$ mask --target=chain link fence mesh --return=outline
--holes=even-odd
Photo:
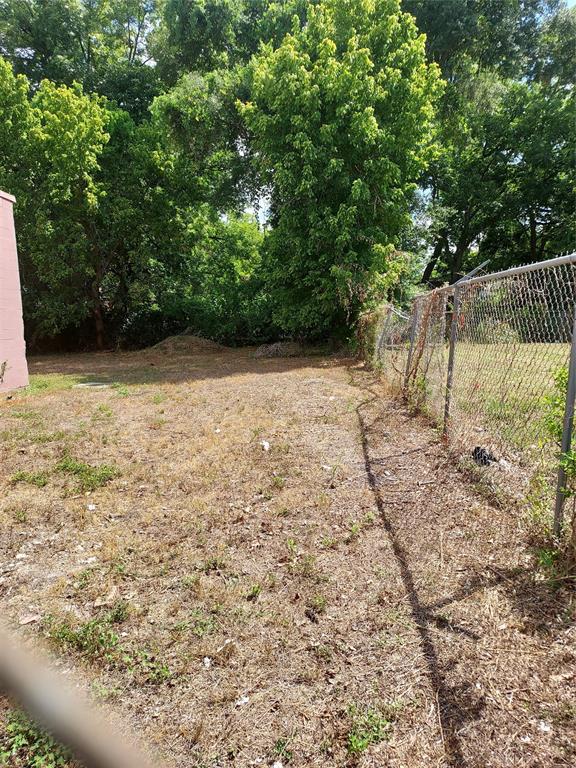
[[[449,444],[461,455],[481,466],[494,482],[515,495],[527,495],[535,479],[543,480],[550,500],[554,491],[554,481],[558,466],[558,444],[549,426],[551,399],[563,395],[558,388],[558,376],[568,366],[576,297],[576,259],[573,255],[514,270],[475,278],[419,296],[414,300],[409,318],[391,306],[384,309],[374,354],[385,379],[394,389],[444,428]],[[454,320],[454,360],[452,386],[450,392],[450,419],[445,423],[449,353],[453,316]]]
[[[410,343],[412,324],[411,316],[389,305],[384,308],[379,318],[376,329],[374,353],[375,360],[386,372],[386,379],[393,391],[398,392],[402,389],[407,366]]]

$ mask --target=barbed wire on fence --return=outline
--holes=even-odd
[[[550,431],[549,416],[551,400],[566,395],[560,391],[570,359],[576,303],[576,253],[550,260],[487,275],[476,276],[416,297],[408,313],[388,305],[382,312],[374,350],[375,361],[392,388],[440,424],[451,447],[487,468],[498,482],[518,494],[526,494],[531,481],[537,475],[554,495],[554,475],[558,469],[559,448]],[[573,401],[566,410],[573,412]]]

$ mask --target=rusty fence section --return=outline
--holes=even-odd
[[[533,494],[537,486],[541,504],[554,511],[554,531],[560,534],[566,490],[565,463],[559,459],[571,450],[576,372],[574,333],[576,314],[576,253],[551,260],[467,279],[416,297],[407,312],[387,305],[382,311],[375,335],[374,361],[391,388],[437,423],[450,446],[465,459],[480,467],[492,483],[520,497]]]

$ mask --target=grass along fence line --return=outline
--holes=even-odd
[[[449,445],[467,463],[477,468],[494,489],[518,498],[533,498],[535,486],[538,490],[538,509],[547,509],[546,524],[551,525],[559,462],[564,408],[558,408],[558,400],[565,402],[576,294],[576,254],[538,264],[475,278],[416,297],[409,313],[388,305],[373,320],[373,360],[391,389],[442,426]],[[564,497],[570,494],[569,479],[561,478]]]

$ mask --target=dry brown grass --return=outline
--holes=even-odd
[[[245,351],[218,350],[185,356],[147,353],[64,356],[32,360],[31,370],[46,385],[0,403],[0,523],[2,527],[1,610],[23,636],[40,638],[57,652],[63,669],[76,676],[122,725],[139,731],[167,767],[239,766],[403,766],[571,766],[575,760],[574,641],[572,595],[535,578],[516,515],[489,507],[457,472],[430,429],[381,396],[369,374],[342,361],[317,358],[255,360]],[[80,490],[79,475],[59,469],[65,456],[98,470],[104,464],[118,472],[93,490]],[[351,752],[352,744],[379,733],[363,752]],[[73,387],[85,381],[108,381],[109,388]],[[22,627],[18,621],[29,616],[43,617]]]

